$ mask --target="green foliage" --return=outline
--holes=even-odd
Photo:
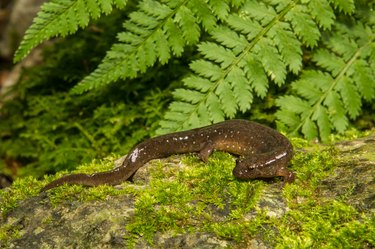
[[[278,98],[277,103],[281,108],[276,114],[279,120],[284,124],[294,133],[297,133],[300,129],[306,138],[311,139],[319,136],[323,140],[327,140],[333,129],[341,133],[345,131],[349,124],[349,119],[354,119],[358,117],[361,111],[361,105],[363,101],[371,102],[375,97],[375,74],[373,62],[375,58],[375,39],[374,26],[367,25],[360,22],[357,22],[350,26],[339,24],[334,27],[334,31],[323,42],[324,46],[320,49],[316,50],[312,57],[317,69],[308,69],[303,72],[299,79],[291,84],[294,95],[283,96]]]
[[[120,8],[124,8],[126,4],[127,0],[51,0],[43,5],[40,12],[34,20],[32,25],[25,34],[24,38],[17,51],[14,60],[17,62],[24,58],[30,51],[33,48],[45,40],[59,35],[64,36],[77,32],[78,28],[84,28],[88,26],[90,19],[98,19],[103,13],[108,14],[112,12],[113,6]]]
[[[136,143],[153,133],[166,105],[165,99],[170,95],[164,90],[166,86],[164,80],[172,81],[174,76],[170,74],[166,76],[158,72],[179,71],[179,63],[162,67],[155,68],[152,80],[160,82],[159,88],[151,88],[147,86],[152,79],[145,77],[137,81],[142,84],[134,84],[134,80],[123,84],[118,83],[109,87],[104,91],[92,91],[88,95],[74,96],[68,93],[74,81],[81,80],[85,74],[96,66],[114,39],[114,35],[120,27],[121,13],[117,12],[91,25],[90,29],[56,43],[44,50],[44,63],[40,66],[25,71],[21,80],[12,91],[12,99],[4,103],[0,111],[0,171],[11,164],[19,166],[17,176],[32,175],[36,177],[66,169],[73,169],[81,162],[87,162],[95,158],[100,158],[112,152],[124,154]]]
[[[372,101],[375,97],[374,82],[374,29],[375,21],[372,3],[366,1],[318,0],[303,1],[293,0],[218,0],[214,1],[184,0],[165,1],[149,0],[140,1],[133,9],[125,8],[125,1],[55,0],[44,6],[28,32],[16,55],[16,61],[24,57],[32,47],[53,35],[73,33],[78,26],[85,27],[90,18],[96,19],[102,13],[109,13],[113,5],[130,12],[123,24],[123,31],[117,33],[117,39],[96,69],[72,88],[73,93],[80,94],[122,80],[149,75],[155,65],[171,64],[174,58],[184,57],[189,65],[191,72],[182,78],[183,86],[172,93],[174,99],[160,124],[158,134],[200,126],[245,114],[254,110],[254,103],[260,103],[265,97],[278,98],[274,106],[280,108],[276,114],[279,127],[295,134],[301,133],[309,139],[318,137],[325,141],[333,131],[342,132],[348,128],[350,121],[360,117],[363,103]],[[74,11],[79,3],[86,14],[81,16]],[[59,20],[63,17],[71,20],[66,24],[59,21],[47,22],[43,20]]]
[[[374,219],[368,216],[360,216],[354,208],[338,201],[331,200],[312,207],[311,205],[302,206],[295,210],[292,210],[282,221],[279,228],[280,234],[277,238],[277,248],[361,248],[374,245]]]
[[[173,55],[180,57],[186,44],[194,45],[198,40],[200,35],[200,28],[197,23],[197,17],[194,16],[192,8],[200,7],[199,1],[189,1],[186,5],[184,1],[169,1],[165,3],[160,3],[153,0],[145,0],[139,3],[138,9],[129,15],[129,19],[123,25],[126,31],[117,34],[120,43],[114,44],[107,54],[98,68],[73,88],[73,93],[80,93],[120,79],[137,77],[138,73],[143,73],[158,60],[160,64],[166,64]]]
[[[146,97],[138,102],[138,106],[131,103],[118,103],[118,101],[108,101],[107,95],[114,96],[113,92],[104,94],[95,94],[96,104],[91,106],[86,98],[75,98],[63,93],[55,93],[53,97],[36,95],[25,98],[28,104],[22,119],[17,115],[12,115],[9,119],[3,120],[0,124],[3,136],[0,146],[1,155],[3,159],[11,158],[23,164],[17,175],[22,176],[26,175],[41,176],[47,172],[52,173],[65,169],[73,169],[81,162],[87,162],[95,158],[99,158],[114,152],[125,154],[133,145],[148,136],[156,128],[155,121],[160,118],[164,95],[160,92],[150,92]],[[18,111],[23,107],[17,108],[7,106],[7,110]],[[78,120],[76,113],[79,112]],[[12,133],[12,137],[7,136]]]

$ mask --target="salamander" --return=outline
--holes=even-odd
[[[284,182],[293,182],[295,177],[293,172],[287,169],[288,164],[293,156],[293,148],[289,140],[284,136],[275,130],[260,124],[254,122],[243,120],[228,120],[207,126],[190,130],[167,134],[148,139],[140,143],[133,148],[120,166],[109,171],[90,174],[74,174],[66,175],[53,181],[45,186],[42,191],[48,190],[64,184],[79,184],[87,186],[94,186],[106,184],[111,185],[116,185],[126,180],[129,180],[137,170],[150,160],[167,157],[173,154],[192,153],[196,152],[203,162],[207,162],[209,157],[215,150],[228,152],[237,156],[235,168],[233,170],[233,174],[236,178],[246,180],[246,179],[267,178],[278,176],[283,177]]]

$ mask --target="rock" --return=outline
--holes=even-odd
[[[355,207],[358,211],[375,214],[375,135],[372,135],[365,138],[358,139],[351,141],[339,142],[336,147],[340,151],[339,162],[339,167],[334,168],[334,174],[326,178],[323,182],[322,191],[322,195],[328,198],[334,199],[339,198],[345,198],[347,203]]]
[[[36,14],[40,10],[40,6],[47,0],[17,0],[8,4],[6,10],[0,10],[0,100],[0,109],[4,100],[11,99],[12,95],[4,96],[19,79],[23,68],[31,67],[39,64],[42,60],[41,51],[41,47],[36,48],[21,62],[14,66],[12,63],[13,55],[22,39],[25,32],[32,23],[32,21]]]
[[[13,2],[12,8],[8,7],[7,13],[4,12],[3,17],[3,26],[4,28],[0,35],[0,57],[2,57],[10,59],[18,46],[24,34],[27,29],[31,25],[32,21],[36,14],[40,10],[40,6],[47,0],[17,0]]]
[[[13,180],[9,176],[2,173],[0,173],[0,189],[1,189],[11,186],[11,184]]]
[[[274,182],[260,183],[262,187],[258,199],[249,199],[256,200],[255,206],[242,217],[242,222],[250,224],[257,221],[260,215],[264,215],[269,222],[260,225],[258,230],[237,241],[224,233],[213,233],[214,229],[207,229],[199,227],[181,232],[160,229],[154,235],[151,243],[143,235],[142,231],[136,236],[130,234],[126,227],[129,223],[134,222],[137,202],[136,197],[131,194],[115,195],[106,195],[105,200],[93,200],[83,202],[73,198],[64,200],[56,206],[51,206],[50,193],[44,193],[23,200],[13,209],[5,215],[2,221],[5,227],[12,227],[18,229],[18,235],[3,241],[5,248],[154,248],[274,248],[275,239],[280,234],[277,225],[290,210],[287,199],[283,194],[283,182]],[[341,200],[349,205],[365,216],[370,217],[375,213],[374,197],[375,189],[375,136],[371,135],[367,137],[345,142],[341,142],[335,145],[338,152],[338,161],[334,168],[333,173],[323,179],[314,191],[315,198],[325,200]],[[219,208],[214,205],[208,205],[207,220],[226,221],[232,210],[231,199],[228,199],[223,208]],[[168,171],[177,166],[185,169],[190,167],[181,162],[181,155],[158,161],[166,165],[161,169],[166,176],[165,182],[171,177]],[[150,171],[155,170],[155,165],[143,167],[134,177],[137,183],[143,182],[143,187],[148,189],[150,182]],[[363,243],[362,248],[371,248],[372,243]],[[305,183],[298,180],[295,184],[302,187]],[[186,205],[194,205],[199,202],[199,196],[196,201]],[[205,184],[199,181],[193,184]],[[298,167],[296,166],[297,175],[298,177]],[[298,153],[311,153],[306,151]],[[117,164],[121,163],[120,159]]]

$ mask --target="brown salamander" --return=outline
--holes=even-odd
[[[126,157],[121,166],[117,167],[110,171],[91,174],[73,174],[67,175],[53,181],[45,186],[42,190],[43,191],[65,184],[79,184],[89,186],[93,186],[105,184],[116,185],[131,178],[134,173],[147,162],[153,159],[162,158],[175,154],[197,152],[202,161],[207,162],[210,155],[214,150],[225,151],[239,156],[236,162],[236,166],[233,170],[233,175],[239,179],[246,179],[265,178],[278,176],[282,176],[285,182],[290,182],[294,181],[294,173],[288,170],[287,166],[293,155],[293,149],[291,144],[287,138],[275,130],[257,123],[244,120],[229,120],[200,128],[158,136],[144,141],[135,146]]]

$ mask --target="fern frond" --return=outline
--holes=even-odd
[[[221,104],[219,99],[216,94],[211,92],[211,93],[208,94],[206,103],[205,104],[207,105],[209,117],[211,121],[215,123],[218,122],[222,121],[225,119],[223,117],[225,116],[222,107],[221,109]]]
[[[203,98],[203,94],[197,91],[195,91],[187,89],[176,89],[178,90],[174,91],[174,96],[179,99],[184,100],[193,104],[199,103],[202,99]]]
[[[315,0],[311,0],[310,2],[309,0],[309,9],[310,9],[313,16],[317,21],[319,26],[323,28],[324,29],[328,29],[332,26],[334,22],[335,16],[330,5],[328,1]],[[349,10],[352,11],[352,10],[353,9]]]
[[[333,126],[339,133],[343,133],[346,129],[349,123],[349,121],[346,115],[344,105],[339,95],[336,91],[332,91],[328,92],[327,96],[322,104],[328,107],[328,110],[329,116]]]
[[[158,60],[162,64],[167,63],[172,56],[172,53],[177,56],[181,55],[186,45],[193,45],[197,43],[199,39],[201,31],[198,20],[194,14],[198,7],[192,5],[197,1],[190,2],[181,0],[179,1],[170,1],[165,3],[161,3],[155,0],[143,0],[138,6],[138,10],[131,13],[129,20],[124,23],[125,31],[118,34],[119,43],[115,44],[95,71],[85,78],[72,89],[72,93],[82,93],[91,89],[99,87],[121,79],[131,78],[136,77],[139,72],[144,72]],[[203,19],[207,25],[207,18]],[[205,4],[203,1],[201,7]]]
[[[218,80],[218,79],[222,78],[222,72],[221,68],[217,65],[209,61],[205,60],[196,60],[190,64],[190,68],[196,72],[196,74],[197,74],[208,79],[212,81]]]
[[[252,91],[245,74],[243,70],[238,67],[234,67],[230,72],[227,77],[227,80],[230,84],[233,90],[233,93],[235,97],[237,104],[238,107],[241,112],[246,112],[244,111],[249,110],[251,105],[253,101],[253,96]]]
[[[215,15],[212,15],[212,12],[210,8],[205,2],[206,1],[196,0],[192,0],[192,9],[195,14],[202,24],[206,31],[210,31],[214,29],[216,27],[217,23],[217,19]]]
[[[318,28],[317,29],[317,25],[314,21],[313,18],[314,17],[309,14],[309,10],[307,6],[301,5],[299,5],[295,7],[296,11],[291,11],[287,13],[286,17],[285,17],[287,21],[290,21],[298,37],[303,40],[304,43],[309,46],[312,47],[316,46],[318,41],[320,37],[320,32]]]
[[[191,92],[183,97],[177,89],[176,101],[190,103],[189,112],[185,113],[186,118],[182,121],[175,119],[171,113],[176,113],[175,106],[171,105],[166,115],[166,120],[161,123],[162,129],[158,133],[194,127],[202,123],[206,124],[229,117],[234,117],[238,111],[245,112],[250,110],[254,96],[263,97],[267,94],[270,82],[274,82],[279,86],[284,84],[288,73],[298,74],[302,66],[302,46],[314,47],[320,38],[319,26],[329,28],[331,24],[329,17],[334,17],[333,8],[328,7],[320,0],[316,0],[315,5],[310,3],[306,4],[295,1],[276,1],[272,0],[264,1],[247,0],[238,8],[232,8],[225,17],[226,9],[220,15],[216,13],[219,19],[225,20],[224,24],[218,24],[209,34],[210,42],[204,41],[197,46],[201,57],[190,64],[193,74],[189,76],[187,80],[183,80],[185,89],[189,89],[200,93],[200,101]],[[317,5],[329,12],[331,16],[316,23],[317,18],[312,13],[310,8]],[[207,110],[205,115],[197,114],[199,110]],[[200,83],[191,83],[194,78],[199,79]],[[202,83],[202,87],[197,86]]]
[[[182,5],[176,14],[175,20],[179,23],[182,28],[183,26],[182,30],[183,36],[187,43],[188,44],[196,44],[198,41],[200,34],[200,29],[198,23],[197,25],[197,20],[193,13],[191,9],[186,6]]]
[[[113,6],[120,8],[124,8],[127,2],[126,0],[52,0],[42,5],[41,10],[34,19],[31,27],[27,30],[21,43],[15,54],[14,61],[17,62],[21,60],[35,47],[43,41],[56,36],[65,36],[76,32],[79,27],[82,28],[86,27],[91,19],[98,19],[103,14],[108,14],[112,12]]]
[[[236,56],[235,55],[231,50],[225,48],[225,47],[217,45],[216,43],[208,42],[203,42],[198,46],[198,50],[203,54],[205,58],[215,62],[219,64],[221,68],[226,68],[231,65]]]
[[[360,60],[356,61],[353,65],[353,71],[356,72],[353,76],[353,79],[357,87],[359,93],[364,99],[365,100],[369,102],[373,99],[375,94],[375,90],[374,83],[375,83],[374,78],[375,67],[374,66],[374,56],[370,59],[370,63],[372,60],[372,65],[366,65],[366,61]]]
[[[229,8],[228,1],[222,0],[209,0],[208,3],[209,6],[213,13],[218,17],[223,20],[225,20],[228,14],[229,10]]]
[[[337,56],[329,51],[325,49],[319,49],[314,55],[313,61],[314,60],[315,61],[317,65],[329,71],[334,77],[338,75],[346,63],[342,57]]]
[[[267,76],[262,66],[256,58],[252,57],[251,58],[247,58],[246,73],[249,80],[250,85],[254,88],[255,93],[261,98],[265,97],[267,93],[268,89],[269,83]]]
[[[373,26],[367,26],[359,22],[353,27],[349,27],[345,25],[341,24],[336,25],[336,32],[332,34],[332,39],[329,36],[324,42],[326,48],[317,50],[313,55],[313,60],[320,69],[310,70],[304,71],[300,79],[293,83],[293,88],[296,94],[292,96],[283,97],[278,99],[277,103],[281,110],[276,113],[278,119],[293,133],[302,132],[306,138],[312,139],[318,136],[324,141],[327,140],[331,130],[335,130],[341,133],[347,129],[349,123],[349,119],[355,119],[360,114],[362,101],[372,101],[375,97],[375,68],[372,66],[371,57],[375,52],[375,35]],[[335,44],[340,36],[340,44]],[[287,119],[282,116],[288,113]],[[322,73],[325,69],[326,73]]]
[[[278,48],[281,55],[284,60],[290,71],[296,74],[299,72],[302,66],[301,56],[302,56],[301,42],[297,39],[295,34],[291,31],[289,25],[283,23],[279,23],[274,26],[274,28],[270,30],[270,35],[273,39],[273,41]]]
[[[328,2],[331,2],[335,7],[336,8],[343,12],[347,14],[352,13],[355,8],[354,0],[331,0]]]
[[[259,57],[261,62],[264,69],[272,80],[279,85],[281,85],[284,83],[286,75],[286,64],[282,57],[278,52],[276,47],[274,47],[271,40],[267,38],[262,39],[255,45],[254,50],[255,54]]]
[[[224,112],[227,117],[233,118],[236,113],[237,109],[237,105],[235,96],[232,88],[228,81],[223,81],[222,83],[217,86],[215,93],[219,97],[223,112]],[[192,121],[191,124],[195,125]]]
[[[188,86],[191,89],[199,90],[199,91],[204,93],[208,91],[212,86],[212,85],[211,81],[201,77],[192,75],[184,79],[184,85]]]

